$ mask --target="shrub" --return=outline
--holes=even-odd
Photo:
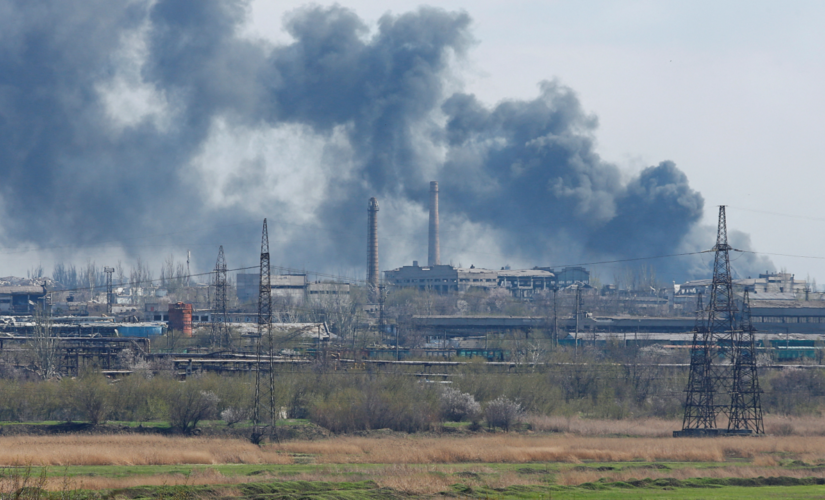
[[[219,399],[214,392],[202,390],[196,379],[183,382],[169,392],[167,403],[169,423],[185,434],[191,434],[201,420],[208,419],[216,414]]]
[[[344,433],[363,430],[388,428],[396,431],[412,433],[429,429],[431,425],[437,421],[438,415],[437,399],[429,396],[435,395],[431,388],[403,378],[392,376],[375,380],[366,379],[345,381],[355,387],[341,387],[326,395],[318,394],[310,409],[310,419],[315,423],[336,433]]]
[[[521,405],[504,396],[500,396],[487,404],[484,412],[487,423],[490,428],[500,427],[506,431],[514,424],[518,422],[522,412]]]
[[[445,387],[440,396],[440,401],[441,419],[449,421],[458,422],[464,420],[474,420],[478,418],[481,409],[480,405],[471,394],[459,391],[461,390]]]
[[[221,419],[230,427],[235,424],[247,420],[249,417],[249,412],[246,408],[229,407],[225,409],[220,413]]]
[[[107,418],[110,411],[110,405],[109,405],[111,389],[105,377],[99,373],[86,373],[73,384],[68,394],[72,399],[77,412],[93,425],[96,425]]]

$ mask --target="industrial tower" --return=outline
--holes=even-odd
[[[378,241],[378,216],[379,206],[376,198],[372,197],[369,201],[368,208],[368,230],[367,253],[367,282],[369,298],[371,304],[377,302],[382,303],[382,293],[380,281]]]
[[[674,431],[674,436],[696,436],[738,434],[764,434],[755,352],[754,329],[751,324],[748,295],[745,291],[742,314],[738,315],[733,287],[729,253],[732,248],[728,243],[726,224],[725,206],[720,206],[715,252],[714,271],[711,287],[709,304],[702,321],[697,321],[690,353],[691,357],[689,378],[682,431]],[[727,417],[726,423],[716,421],[721,416]]]
[[[213,284],[214,291],[211,320],[211,346],[230,347],[230,337],[227,322],[227,266],[223,247],[220,245],[218,255],[214,271]]]
[[[114,268],[106,266],[108,267],[104,267],[104,272],[106,276],[107,304],[107,313],[111,315],[113,310],[113,305],[115,301],[114,296],[113,289],[112,276],[115,270]]]
[[[438,196],[439,190],[437,181],[430,181],[429,214],[428,249],[428,266],[432,267],[441,264],[440,259],[439,221],[439,203]]]
[[[261,367],[263,348],[263,343],[266,337],[269,360],[270,412],[271,424],[270,431],[274,430],[275,419],[274,404],[274,372],[273,368],[274,346],[272,335],[272,312],[271,289],[270,259],[267,220],[263,220],[260,260],[260,269],[256,353],[255,398],[254,403],[252,441],[258,443],[263,435],[260,421]]]
[[[367,279],[368,285],[372,288],[378,287],[380,279],[378,245],[378,229],[377,214],[379,210],[379,206],[376,198],[372,197],[369,201],[368,208],[368,229],[367,270],[368,268]]]

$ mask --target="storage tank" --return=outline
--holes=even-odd
[[[188,304],[179,302],[174,304],[169,304],[168,315],[169,313],[169,319],[168,323],[170,329],[180,331],[185,335],[191,337],[192,335],[192,304]]]
[[[151,325],[141,324],[137,324],[133,325],[118,325],[116,329],[120,337],[144,337],[159,336],[163,334],[164,326],[155,324]]]

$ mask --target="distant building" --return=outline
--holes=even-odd
[[[35,310],[37,303],[43,301],[46,295],[46,288],[40,285],[7,285],[5,286],[0,286],[0,313],[13,314],[30,314]]]
[[[733,283],[736,291],[748,290],[751,300],[768,301],[794,301],[797,297],[802,298],[810,291],[808,283],[804,280],[796,279],[794,274],[788,273],[773,273],[767,272],[755,278],[734,279]],[[682,284],[674,284],[671,301],[674,307],[688,311],[695,309],[698,294],[702,292],[705,306],[709,298],[710,290],[712,283],[712,279],[701,279],[686,282]]]
[[[568,266],[570,267],[565,267],[560,270],[556,270],[552,268],[544,267],[539,267],[534,269],[547,271],[554,274],[556,277],[556,286],[563,287],[578,283],[585,285],[590,285],[590,273],[586,268],[579,266]]]
[[[289,297],[299,303],[309,298],[319,298],[320,296],[343,295],[349,296],[350,290],[350,285],[345,283],[313,282],[308,281],[306,274],[287,274],[283,275],[271,275],[270,280],[271,292],[273,297]],[[258,274],[237,274],[237,295],[240,303],[245,303],[258,301],[260,279]]]
[[[508,269],[494,270],[471,267],[467,268],[457,268],[450,265],[419,266],[416,260],[412,266],[405,266],[384,272],[386,281],[394,286],[401,287],[416,288],[422,291],[432,291],[437,293],[466,292],[475,289],[487,290],[498,289],[505,289],[517,297],[529,297],[538,291],[552,289],[556,286],[556,278],[554,274],[545,270],[536,269],[528,270],[512,270]]]
[[[416,288],[422,291],[428,290],[438,293],[447,293],[453,291],[465,292],[473,288],[491,289],[498,286],[498,271],[472,267],[468,268],[456,268],[450,265],[419,266],[417,261],[414,261],[412,266],[405,266],[384,272],[386,281],[394,286]]]
[[[557,276],[551,272],[544,270],[532,269],[534,270],[504,270],[498,272],[498,286],[507,289],[515,297],[525,298],[530,297],[538,291],[547,290],[551,290],[557,286]]]

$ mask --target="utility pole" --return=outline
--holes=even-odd
[[[580,318],[581,296],[581,289],[580,284],[576,284],[575,301],[575,342],[574,353],[577,359],[578,349],[579,323]]]
[[[382,283],[378,287],[379,297],[379,327],[381,334],[382,340],[385,328],[384,307],[384,302],[385,298],[384,295],[385,287]]]
[[[107,303],[107,313],[111,315],[113,310],[114,296],[113,290],[112,275],[116,269],[109,267],[104,267],[104,272],[106,276]]]
[[[395,333],[396,357],[396,361],[400,361],[399,342],[399,328],[397,323],[395,326]]]
[[[557,308],[557,294],[558,288],[556,285],[553,289],[553,303],[554,321],[554,325],[553,329],[555,345],[558,346],[559,339],[558,336]]]

